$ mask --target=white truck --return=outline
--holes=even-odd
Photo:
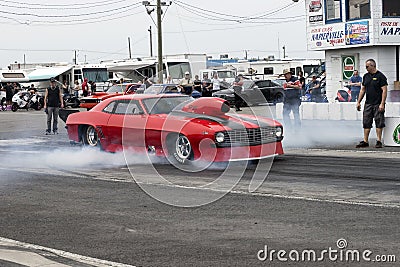
[[[203,80],[204,74],[207,74],[208,78],[211,80],[216,72],[220,81],[224,81],[230,84],[231,84],[234,82],[236,75],[236,71],[228,68],[217,68],[213,69],[206,69],[200,70],[199,75],[199,79]]]

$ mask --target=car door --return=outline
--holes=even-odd
[[[114,109],[113,113],[108,122],[108,127],[107,131],[110,143],[116,145],[122,145],[125,147],[144,147],[144,126],[146,122],[146,117],[143,110],[140,105],[138,100],[117,100]]]
[[[259,99],[263,101],[261,102],[267,102],[271,100],[271,94],[272,96],[271,89],[271,81],[269,80],[263,80],[258,83],[259,90],[262,95],[261,99]]]
[[[263,97],[259,89],[258,81],[257,81],[250,83],[250,87],[248,91],[248,100],[250,103],[251,104],[258,104],[264,102]]]

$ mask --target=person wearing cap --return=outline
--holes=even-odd
[[[179,82],[178,87],[179,89],[180,87],[181,92],[187,95],[191,95],[193,88],[193,81],[190,77],[190,74],[187,70],[185,73],[185,77]]]
[[[284,95],[283,116],[283,120],[285,125],[288,129],[292,128],[292,125],[290,117],[290,113],[293,113],[294,120],[294,124],[295,128],[300,128],[301,124],[300,120],[299,109],[301,102],[300,96],[302,87],[300,81],[296,77],[292,75],[291,71],[288,69],[283,70],[283,74],[285,77],[285,81],[283,85],[284,89]]]
[[[88,96],[89,92],[88,79],[89,78],[84,78],[84,80],[81,86],[82,90],[82,93],[84,97]]]
[[[51,134],[51,122],[53,119],[53,127],[52,129],[54,134],[58,134],[58,118],[60,105],[62,109],[64,107],[63,100],[62,92],[56,83],[56,79],[52,78],[50,80],[50,86],[46,89],[44,99],[44,108],[47,114],[47,126],[46,133],[44,134],[48,135]]]

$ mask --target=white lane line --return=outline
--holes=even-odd
[[[8,246],[21,248],[29,250],[25,257],[31,256],[32,253],[39,256],[31,260],[31,262],[29,258],[22,259],[22,257],[19,257],[17,263],[30,266],[48,266],[49,260],[45,258],[41,259],[39,255],[35,253],[35,250],[44,251],[49,252],[58,256],[72,260],[78,262],[88,264],[99,267],[136,267],[131,265],[114,262],[90,257],[64,251],[56,249],[46,247],[23,242],[11,239],[0,237],[0,245],[4,246]],[[13,257],[17,256],[23,256],[20,254],[16,255],[16,254],[11,255],[14,250],[7,250],[10,252],[2,254],[2,250],[5,250],[0,248],[0,259],[9,260],[14,260]],[[32,265],[32,260],[38,261],[42,261],[37,265]],[[53,266],[65,266],[60,264],[58,265],[57,264]],[[21,250],[16,252],[21,253]],[[4,257],[8,256],[8,258]]]
[[[259,192],[251,192],[232,190],[228,192],[232,194],[245,195],[264,197],[268,197],[292,200],[298,200],[328,203],[341,204],[353,205],[362,206],[372,207],[393,208],[400,209],[400,204],[389,204],[377,203],[361,202],[353,201],[338,199],[326,199],[310,197],[296,196],[291,196],[280,194],[275,194]],[[225,190],[221,190],[208,188],[204,187],[203,188],[187,186],[179,185],[160,184],[152,183],[147,183],[139,182],[136,184],[143,184],[156,186],[160,186],[180,188],[186,189],[197,190],[206,190],[218,192],[226,192]]]

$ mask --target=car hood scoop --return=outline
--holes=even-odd
[[[213,97],[205,97],[194,100],[190,103],[186,105],[182,108],[182,112],[198,114],[219,117],[223,117],[227,116],[225,114],[230,111],[230,107],[228,102],[225,100],[219,98]]]

